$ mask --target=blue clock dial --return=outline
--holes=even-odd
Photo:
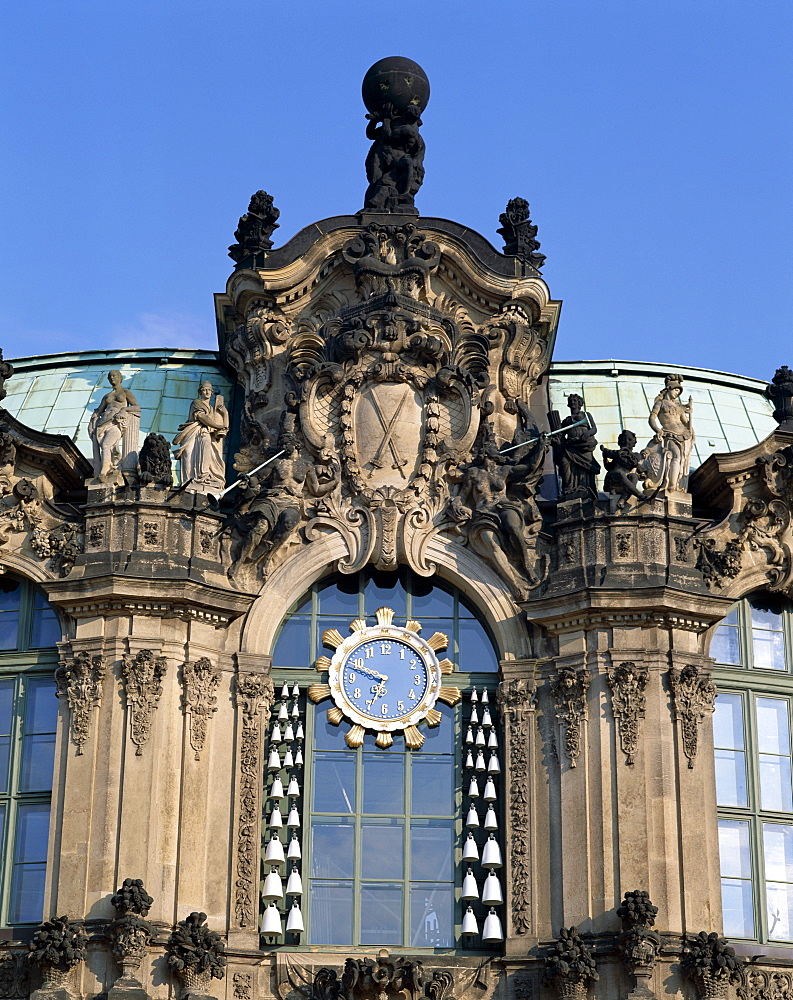
[[[385,638],[373,638],[363,642],[346,655],[340,671],[341,687],[345,700],[364,716],[381,721],[396,720],[408,715],[420,705],[426,694],[430,681],[429,669],[420,654],[407,643],[397,639]]]

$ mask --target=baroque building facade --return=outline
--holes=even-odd
[[[515,197],[500,218],[503,252],[462,224],[419,215],[413,201],[423,178],[421,118],[430,90],[420,66],[395,58],[374,65],[364,81],[370,148],[364,209],[316,223],[275,249],[278,211],[265,191],[254,195],[229,251],[236,267],[216,302],[219,352],[100,352],[3,362],[0,419],[0,811],[4,849],[0,899],[0,995],[45,1000],[203,996],[244,1000],[458,998],[726,996],[784,998],[793,986],[793,783],[791,769],[793,375],[782,367],[769,385],[718,373],[624,362],[551,363],[561,303],[550,295],[527,202]]]

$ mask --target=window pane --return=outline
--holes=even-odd
[[[438,701],[434,708],[442,714],[442,720],[437,727],[421,726],[421,731],[425,738],[423,746],[417,751],[412,751],[412,757],[414,761],[424,754],[450,754],[454,752],[455,740],[455,716],[454,709]]]
[[[337,820],[313,820],[311,834],[311,875],[326,878],[352,878],[354,871],[354,827],[351,820],[341,818]]]
[[[740,695],[728,694],[719,694],[716,699],[716,705],[713,719],[714,733],[714,746],[724,749],[739,750],[744,749],[742,700]]]
[[[21,582],[10,577],[7,577],[0,580],[0,612],[18,611],[20,606],[21,592]]]
[[[788,716],[788,701],[777,698],[757,698],[758,750],[762,753],[789,755],[790,751]]]
[[[4,736],[0,738],[0,793],[7,792],[8,784],[10,748],[11,737]]]
[[[17,612],[2,612],[0,615],[0,649],[6,650],[11,649],[16,649],[18,644],[18,626],[19,616]]]
[[[363,812],[371,814],[404,814],[404,770],[405,764],[404,755],[375,753],[364,753],[363,758]]]
[[[398,572],[383,572],[374,570],[369,572],[364,591],[364,607],[366,616],[371,617],[379,607],[386,606],[394,610],[396,618],[404,618],[406,614],[406,591]]]
[[[717,804],[725,806],[738,806],[745,807],[747,803],[746,772],[745,767],[745,755],[742,751],[715,750],[715,759],[717,795]]]
[[[319,591],[319,614],[324,615],[343,615],[352,618],[357,617],[359,604],[358,591],[359,591],[357,574],[337,578]]]
[[[33,864],[15,865],[13,871],[9,912],[9,923],[37,923],[42,921],[44,892],[46,873],[46,864],[42,862]]]
[[[769,933],[770,940],[791,940],[791,928],[793,924],[791,917],[793,910],[793,887],[789,884],[780,884],[768,882],[766,886]]]
[[[37,922],[42,919],[44,886],[49,825],[49,804],[44,804],[20,805],[17,814],[17,827],[16,831],[9,917],[10,922]]]
[[[766,610],[756,607],[751,607],[751,620],[753,629],[764,629],[774,631],[782,631],[782,614],[778,612],[770,610]]]
[[[479,622],[471,620],[460,620],[459,625],[460,646],[459,657],[460,669],[472,672],[494,672],[498,670],[498,661],[491,642],[483,627]]]
[[[26,734],[37,733],[54,733],[56,728],[57,712],[57,700],[53,678],[31,678],[27,683],[25,719],[24,727]]]
[[[753,655],[754,667],[758,669],[764,669],[785,670],[785,663],[783,637],[782,632],[766,632],[753,630]]]
[[[315,882],[310,883],[310,914],[309,935],[312,944],[329,945],[352,945],[353,883],[343,882]]]
[[[429,627],[423,620],[430,618],[445,618],[452,619],[454,612],[454,600],[453,595],[434,583],[434,577],[425,578],[414,576],[412,583],[413,594],[412,607],[412,616],[425,624],[425,629]],[[439,623],[438,629],[444,631]]]
[[[36,649],[53,646],[62,638],[61,630],[56,613],[51,607],[46,608],[34,610],[32,624],[31,647]]]
[[[345,750],[344,734],[348,729],[343,725],[334,725],[327,720],[327,711],[329,702],[325,701],[314,708],[314,745],[316,749],[331,750]]]
[[[754,936],[754,924],[751,881],[723,878],[721,882],[724,932],[726,936],[750,938]]]
[[[749,879],[751,875],[751,861],[749,831],[748,822],[720,820],[718,825],[719,835],[720,868],[722,876],[728,878]]]
[[[360,944],[401,944],[403,939],[402,901],[403,890],[401,885],[377,884],[368,883],[362,886],[360,895],[361,919]]]
[[[316,630],[316,648],[318,656],[324,654],[328,656],[332,656],[332,648],[323,643],[323,635],[326,630],[335,629],[345,638],[350,634],[349,626],[350,622],[349,618],[343,619],[336,617],[326,616],[317,619]]]
[[[351,753],[337,753],[315,752],[314,760],[313,809],[317,812],[328,812],[354,814],[355,810],[355,755]]]
[[[711,643],[710,654],[719,663],[741,665],[739,631],[737,627],[726,625],[721,625],[716,630]]]
[[[453,947],[453,888],[449,886],[432,887],[426,884],[415,884],[410,887],[410,946],[423,948],[438,947]]]
[[[764,851],[765,861],[765,876],[768,881],[781,882],[793,882],[793,827],[780,824],[763,824]]]
[[[294,667],[305,668],[310,666],[309,639],[311,619],[307,618],[290,618],[284,624],[275,644],[272,663],[276,667]]]
[[[15,680],[12,678],[5,678],[0,680],[0,734],[9,736],[11,732],[13,701]]]
[[[439,881],[452,881],[454,877],[453,857],[454,843],[453,821],[425,820],[413,820],[411,824],[411,877],[416,880]]]
[[[360,870],[361,878],[372,879],[402,879],[404,875],[404,819],[370,819],[361,820],[361,853]]]
[[[33,735],[24,737],[22,745],[22,758],[19,783],[20,791],[26,792],[39,791],[49,791],[52,786],[54,759],[55,735]]]
[[[411,762],[412,781],[411,796],[411,814],[416,815],[452,815],[454,811],[454,768],[452,758],[435,755],[414,757]]]

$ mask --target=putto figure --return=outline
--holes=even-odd
[[[111,370],[107,377],[113,389],[105,395],[89,420],[88,431],[93,444],[94,477],[102,482],[111,482],[124,472],[135,474],[137,470],[140,421],[140,407],[133,393],[121,385],[123,376],[119,370]]]
[[[580,395],[573,393],[567,399],[570,415],[562,421],[556,411],[551,411],[549,417],[553,430],[568,429],[553,438],[553,454],[561,482],[560,499],[586,498],[597,499],[596,477],[601,467],[593,455],[597,446],[595,422],[583,408],[584,400]]]
[[[606,472],[604,484],[604,491],[621,497],[623,505],[629,496],[633,496],[639,499],[643,499],[644,495],[638,484],[640,479],[637,469],[642,460],[641,455],[635,451],[637,440],[635,435],[630,430],[623,430],[618,438],[618,450],[609,449],[601,445],[600,449],[603,456]]]
[[[685,492],[687,488],[692,447],[695,439],[692,422],[693,403],[690,395],[687,403],[682,403],[679,398],[682,393],[682,376],[668,374],[665,378],[665,387],[656,397],[648,421],[655,435],[641,453],[642,459],[640,470],[644,476],[644,486],[655,491]]]
[[[204,493],[224,488],[225,483],[225,465],[223,457],[223,441],[229,430],[229,419],[223,396],[218,393],[212,406],[211,399],[214,387],[206,380],[200,385],[198,397],[192,402],[187,421],[181,425],[174,439],[174,454],[180,463],[181,485],[189,491]]]

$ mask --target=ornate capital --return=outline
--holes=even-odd
[[[612,695],[612,707],[613,713],[619,724],[620,740],[621,749],[627,758],[627,764],[634,765],[638,744],[639,720],[644,718],[646,703],[646,697],[644,693],[649,677],[647,668],[625,660],[616,667],[608,671],[608,680]]]
[[[61,660],[59,667],[55,670],[55,678],[58,697],[66,697],[71,713],[71,736],[76,748],[77,755],[82,755],[84,746],[89,736],[92,707],[101,705],[101,687],[106,672],[105,657],[100,654],[92,654],[84,649],[67,658]]]
[[[551,679],[550,686],[556,717],[564,732],[564,751],[570,762],[570,766],[574,768],[581,749],[581,724],[586,718],[586,698],[590,682],[590,672],[584,667],[576,668],[569,666],[563,666],[558,669],[556,676]]]
[[[675,716],[681,727],[683,751],[688,760],[688,767],[693,768],[698,748],[699,727],[707,715],[714,711],[717,690],[709,672],[702,670],[696,664],[688,664],[681,669],[671,668],[669,672],[669,678],[674,702]]]
[[[208,719],[217,711],[217,701],[216,692],[221,676],[220,669],[213,666],[209,658],[203,657],[193,662],[186,662],[183,667],[182,676],[184,687],[184,709],[190,716],[190,742],[195,754],[195,760],[200,759],[200,753],[204,748],[207,732]]]
[[[148,741],[151,731],[153,715],[163,691],[161,681],[166,672],[167,662],[164,657],[155,655],[151,650],[140,650],[136,655],[124,654],[122,661],[122,675],[124,680],[126,701],[130,717],[130,737],[136,748],[136,755],[141,755],[143,746]]]

